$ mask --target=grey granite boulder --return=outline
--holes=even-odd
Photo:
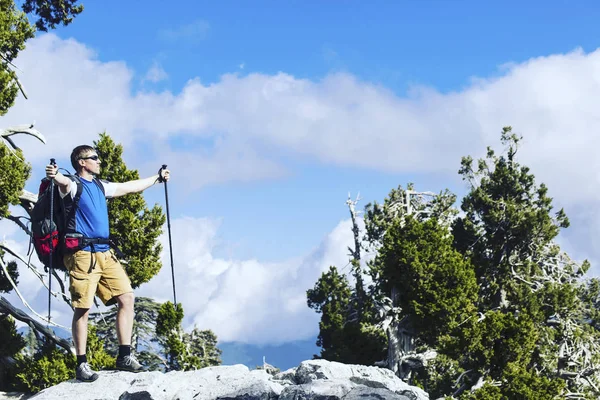
[[[153,372],[134,373],[111,371],[100,371],[98,380],[91,383],[68,381],[47,389],[29,398],[36,400],[200,400],[333,400],[337,399],[352,400],[429,400],[428,395],[420,389],[406,384],[387,369],[354,365],[349,365],[321,360],[309,360],[301,363],[298,367],[273,375],[263,370],[250,370],[243,365],[209,367],[194,371],[181,372],[177,371],[167,373]],[[0,393],[0,399],[14,399],[25,400],[28,396],[14,397]]]
[[[302,362],[295,370],[295,380],[297,384],[303,384],[325,380],[343,380],[374,389],[379,388],[386,389],[394,393],[402,395],[411,400],[423,400],[428,399],[428,394],[421,389],[409,385],[397,377],[391,370],[373,366],[351,365],[323,360],[311,360]]]

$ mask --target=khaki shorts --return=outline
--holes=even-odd
[[[125,293],[129,293],[133,292],[130,280],[125,271],[112,250],[98,253],[93,253],[81,250],[71,254],[65,255],[64,262],[70,277],[70,289],[72,304],[74,308],[91,308],[93,300],[96,294],[105,305],[113,304],[117,301],[115,297]],[[93,263],[93,268],[90,270]]]

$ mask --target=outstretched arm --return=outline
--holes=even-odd
[[[116,187],[115,192],[112,197],[117,197],[122,196],[127,194],[140,192],[150,187],[159,182],[159,175],[157,174],[150,177],[121,183],[115,183]],[[165,181],[169,181],[169,171],[165,169],[160,171],[162,176]]]

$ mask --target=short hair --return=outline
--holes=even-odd
[[[96,150],[92,147],[88,145],[82,145],[75,147],[72,151],[70,158],[71,160],[71,164],[77,173],[79,171],[79,167],[78,160],[86,153],[90,151],[94,151]]]

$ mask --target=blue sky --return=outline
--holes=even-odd
[[[137,70],[145,70],[158,58],[170,75],[169,88],[179,90],[187,80],[197,76],[207,83],[216,81],[224,72],[235,72],[243,62],[247,71],[271,74],[284,71],[300,78],[318,79],[334,70],[344,70],[370,81],[379,82],[399,94],[404,93],[409,83],[419,83],[433,86],[442,91],[456,90],[468,83],[469,77],[495,74],[499,65],[509,62],[520,62],[533,57],[568,51],[580,46],[589,51],[596,48],[598,9],[592,1],[569,2],[565,1],[496,2],[464,1],[409,1],[343,2],[300,1],[247,3],[230,1],[214,2],[181,1],[174,7],[165,7],[165,2],[149,1],[141,8],[137,2],[107,1],[85,3],[86,10],[75,23],[58,31],[62,37],[72,36],[98,50],[100,60],[125,60]],[[165,32],[173,32],[171,40]]]
[[[600,11],[590,1],[567,5],[567,1],[485,3],[476,1],[366,2],[329,2],[305,1],[244,3],[227,1],[217,3],[186,1],[178,2],[178,7],[165,7],[165,2],[149,1],[142,8],[134,2],[85,2],[85,12],[72,24],[56,31],[62,38],[74,38],[93,48],[101,61],[123,60],[137,72],[143,72],[158,63],[169,77],[157,83],[143,82],[143,74],[132,80],[132,90],[159,90],[180,91],[188,80],[198,77],[204,85],[216,83],[225,72],[245,75],[251,73],[275,74],[282,71],[295,77],[317,81],[330,73],[343,71],[404,96],[412,85],[430,86],[443,93],[462,90],[473,77],[496,76],[503,64],[524,61],[533,57],[571,51],[578,46],[588,51],[596,49]],[[223,235],[242,244],[237,248],[246,256],[273,259],[294,256],[309,249],[320,235],[346,214],[343,202],[348,191],[366,196],[365,201],[380,200],[396,185],[421,178],[430,181],[432,177],[407,176],[402,174],[374,174],[370,171],[349,171],[298,159],[290,179],[254,183],[250,186],[222,185],[195,194],[200,215],[228,216],[223,225]],[[241,190],[252,205],[252,214],[237,206],[235,197]],[[296,235],[295,240],[273,241],[289,234]],[[188,209],[189,199],[173,204]],[[313,198],[312,205],[306,202],[307,195]],[[249,225],[256,234],[247,235]],[[181,145],[175,139],[172,146]],[[440,190],[443,185],[429,189]],[[289,221],[292,210],[294,222]]]
[[[30,99],[19,99],[2,123],[26,123],[32,120],[49,141],[45,147],[23,138],[22,145],[36,172],[27,188],[34,191],[46,160],[54,156],[64,165],[73,146],[94,140],[103,129],[125,146],[125,162],[146,177],[167,162],[173,174],[169,189],[177,276],[188,323],[215,329],[222,339],[256,344],[292,342],[316,337],[318,316],[306,307],[305,292],[328,265],[346,266],[347,246],[352,244],[345,198],[361,193],[360,209],[368,202],[382,201],[391,189],[413,181],[419,190],[438,191],[448,188],[460,196],[466,188],[457,173],[462,155],[483,155],[486,145],[497,145],[501,127],[511,125],[525,137],[522,159],[548,185],[557,205],[565,207],[573,225],[560,241],[574,259],[598,259],[600,181],[595,172],[600,166],[596,159],[597,99],[600,94],[599,7],[591,1],[503,2],[458,1],[368,2],[337,1],[237,2],[176,2],[176,8],[157,1],[123,2],[111,0],[85,2],[85,10],[71,25],[34,39],[17,62]],[[140,289],[140,294],[170,299],[170,270]],[[147,202],[164,204],[164,191],[156,186],[144,193]],[[8,238],[26,249],[18,232],[9,230]]]

